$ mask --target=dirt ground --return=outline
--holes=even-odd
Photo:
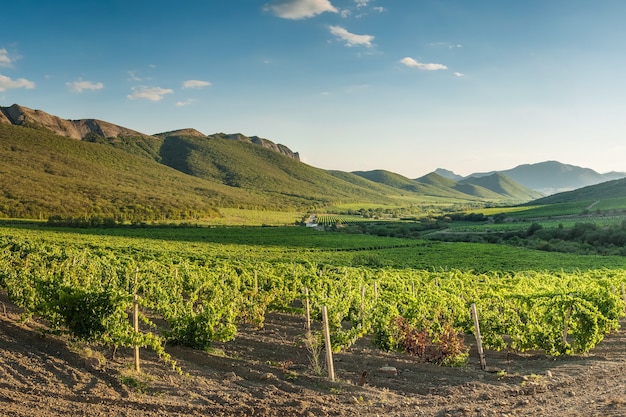
[[[120,350],[112,361],[108,349],[90,348],[53,335],[43,336],[36,322],[19,323],[19,310],[0,294],[0,416],[371,416],[626,416],[626,332],[622,330],[608,337],[588,355],[552,358],[539,353],[515,354],[487,351],[486,359],[491,372],[481,371],[471,336],[466,341],[472,348],[467,368],[449,368],[417,363],[409,356],[379,351],[366,337],[344,352],[334,355],[336,382],[327,381],[326,374],[316,375],[310,362],[313,355],[301,342],[304,333],[302,318],[288,314],[274,313],[268,315],[264,329],[242,328],[233,342],[215,344],[215,352],[209,353],[175,346],[167,348],[185,373],[179,375],[148,351],[142,351],[142,373],[134,372],[132,350]],[[394,367],[397,372],[385,371],[383,367]]]

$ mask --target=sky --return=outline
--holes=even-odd
[[[68,119],[96,118],[149,134],[191,127],[207,134],[222,132],[264,137],[300,153],[301,161],[318,168],[348,171],[385,169],[414,179],[442,167],[461,175],[512,168],[519,165],[554,160],[599,171],[626,171],[626,1],[620,0],[89,0],[15,0],[0,13],[0,107],[15,103]]]

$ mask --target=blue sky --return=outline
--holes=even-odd
[[[220,132],[262,136],[300,152],[303,162],[321,168],[347,171],[386,169],[414,179],[440,167],[465,175],[479,171],[504,170],[521,164],[555,160],[604,172],[626,170],[626,1],[620,0],[210,0],[126,0],[70,1],[16,0],[0,14],[0,106],[16,103],[69,119],[97,118],[150,134],[192,126],[206,134]]]

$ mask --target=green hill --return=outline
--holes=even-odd
[[[371,206],[416,206],[424,203],[452,204],[470,202],[516,202],[523,199],[523,187],[518,188],[501,178],[496,189],[489,190],[487,185],[457,183],[434,173],[415,180],[384,170],[351,173],[319,169],[300,162],[298,153],[264,138],[220,133],[208,136],[193,129],[184,129],[151,136],[95,119],[65,120],[41,111],[14,105],[0,109],[0,217],[47,218],[51,216],[112,218],[127,221],[174,219],[196,219],[220,215],[219,208],[239,208],[260,210],[305,211],[343,204]]]
[[[559,193],[535,200],[526,204],[541,205],[589,201],[596,201],[605,199],[620,198],[626,198],[626,178],[609,181],[598,184],[585,187],[571,191]]]
[[[539,197],[540,194],[518,184],[509,178],[501,174],[494,174],[488,177],[474,178],[458,181],[445,177],[435,172],[430,173],[422,177],[413,180],[391,172],[382,170],[358,171],[354,174],[385,185],[417,193],[421,195],[457,199],[468,201],[517,202]]]
[[[525,187],[511,179],[510,177],[500,173],[496,173],[488,176],[478,177],[471,177],[458,181],[459,186],[468,185],[482,188],[490,192],[481,196],[485,198],[490,198],[491,193],[495,193],[498,195],[521,201],[526,201],[532,199],[540,198],[542,194]],[[478,195],[479,189],[476,189],[477,194],[473,195]]]
[[[165,135],[161,137],[127,137],[111,138],[89,137],[82,141],[57,135],[45,129],[24,127],[0,123],[0,177],[2,184],[0,196],[0,217],[47,218],[51,216],[102,216],[128,220],[198,218],[218,215],[219,207],[284,210],[304,210],[340,202],[356,202],[374,204],[394,204],[399,191],[368,181],[350,181],[252,143],[187,135]]]
[[[215,136],[203,137],[187,135],[166,135],[160,153],[163,163],[195,177],[247,190],[255,195],[265,196],[276,202],[288,202],[291,206],[306,207],[331,204],[341,201],[392,203],[394,195],[399,195],[398,191],[390,189],[383,190],[372,182],[356,183],[334,175],[324,170],[307,165],[295,159],[261,146],[244,141],[225,139]]]
[[[0,217],[13,217],[47,218],[52,215],[69,216],[114,216],[126,219],[141,218],[179,218],[214,215],[219,205],[255,204],[255,198],[241,190],[186,175],[151,159],[103,144],[81,141],[59,136],[44,130],[0,124],[0,176],[2,183],[0,198]]]
[[[429,174],[419,179],[415,180],[402,176],[398,174],[383,170],[375,170],[371,171],[356,171],[354,174],[373,181],[392,187],[426,196],[451,199],[470,200],[474,200],[474,197],[458,192],[451,188],[455,181],[449,184],[446,179],[435,174]],[[441,184],[436,177],[439,177],[444,180]]]

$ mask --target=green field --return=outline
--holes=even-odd
[[[435,271],[455,269],[480,272],[495,271],[570,271],[605,268],[614,269],[626,269],[626,258],[621,256],[599,256],[546,252],[509,246],[480,243],[452,243],[314,230],[310,228],[292,226],[272,227],[235,226],[231,227],[160,227],[156,226],[80,229],[52,228],[40,223],[19,222],[0,225],[0,237],[19,237],[26,240],[70,247],[106,249],[121,253],[132,253],[140,257],[158,257],[206,259],[220,258],[245,259],[273,262],[324,263],[339,266],[370,265],[397,268],[415,268]]]

